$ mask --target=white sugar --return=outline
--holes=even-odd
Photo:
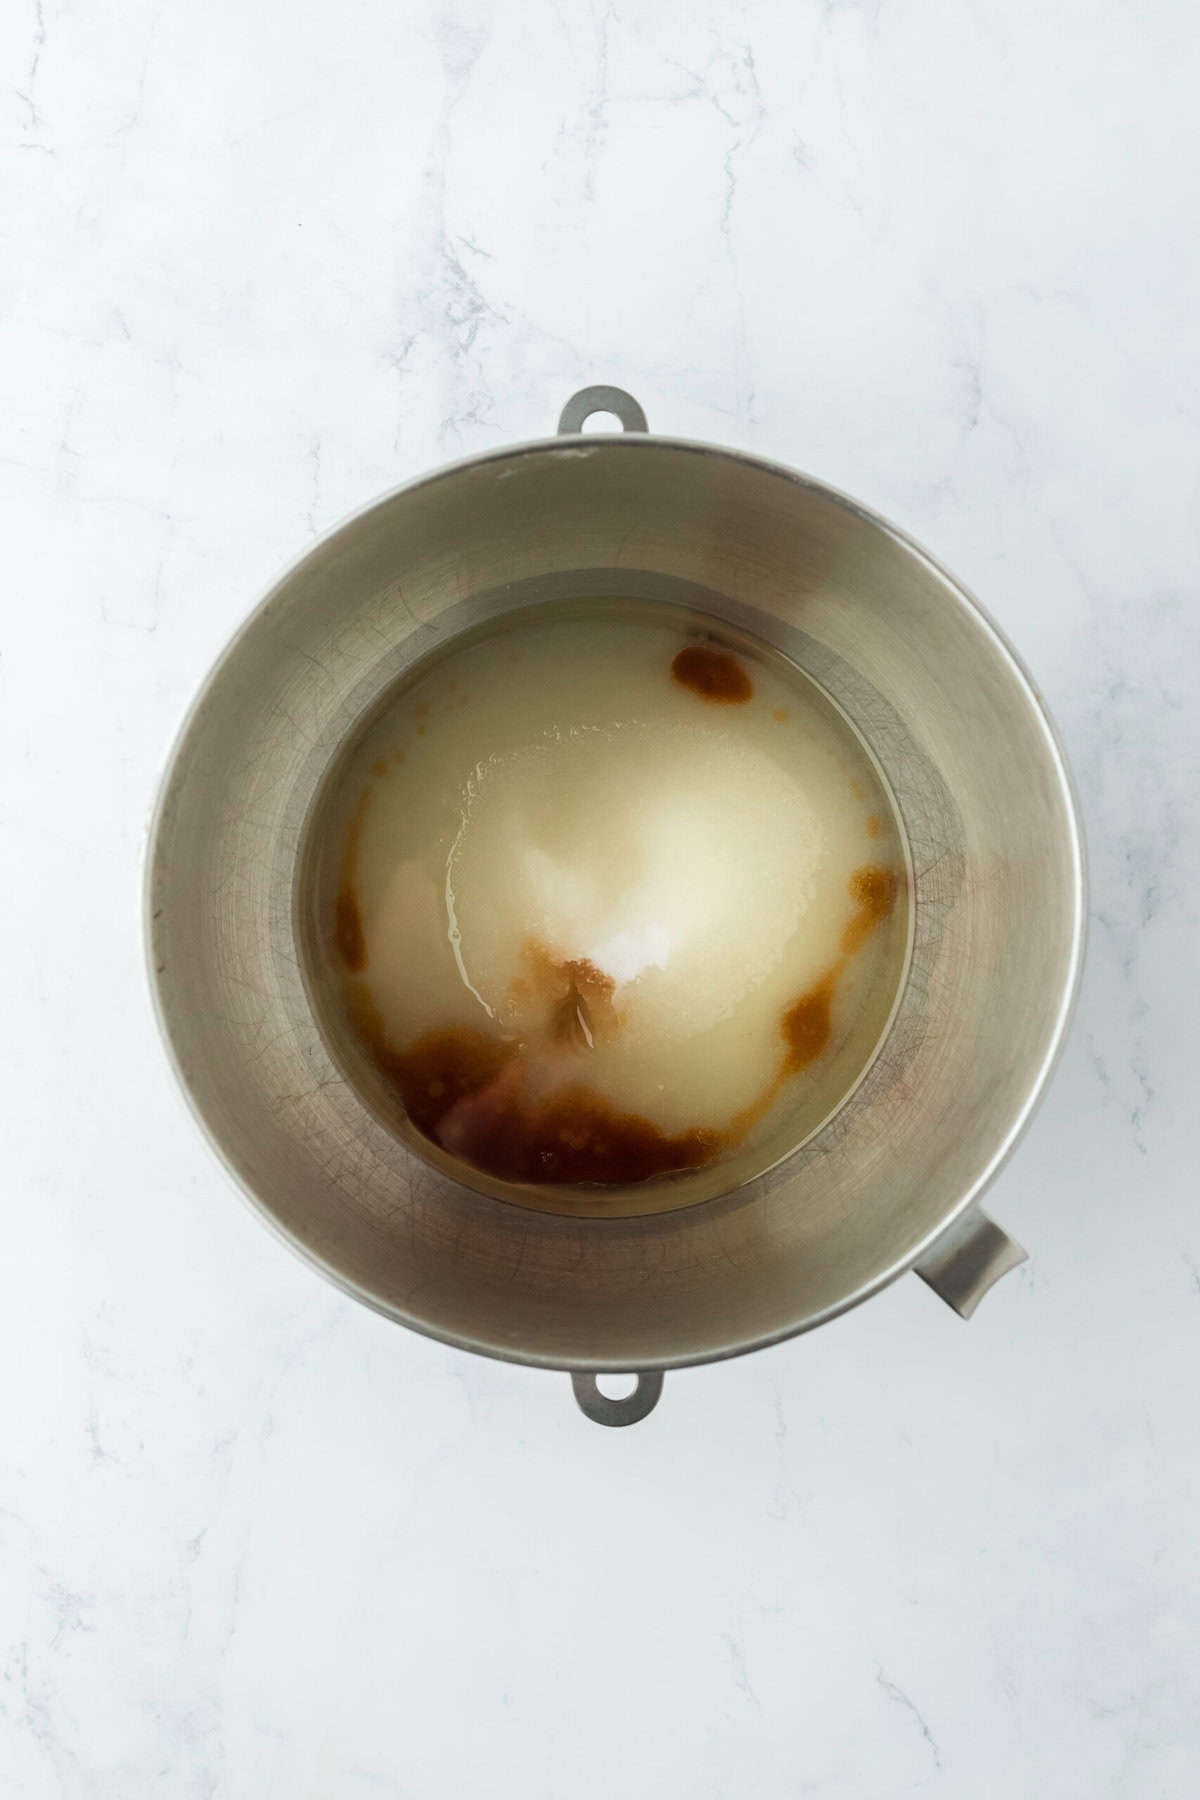
[[[808,682],[778,661],[739,654],[739,672],[753,696],[735,703],[712,699],[672,677],[673,660],[690,637],[683,615],[609,616],[584,609],[578,616],[533,618],[449,653],[398,695],[367,734],[344,772],[332,818],[356,821],[352,875],[368,960],[355,981],[366,989],[390,1044],[401,1050],[427,1032],[474,1027],[529,1042],[549,1018],[536,969],[581,968],[610,989],[615,1025],[597,1031],[584,996],[572,1016],[573,1075],[614,1105],[646,1115],[665,1131],[724,1124],[769,1084],[781,1058],[781,1021],[788,1006],[837,964],[856,869],[901,860],[893,823],[870,762],[851,732]],[[865,982],[873,959],[894,987],[897,933],[864,951]]]

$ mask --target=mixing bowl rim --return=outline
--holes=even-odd
[[[404,480],[349,512],[282,568],[227,641],[199,683],[170,744],[143,843],[141,888],[143,949],[153,1013],[178,1090],[208,1144],[246,1202],[277,1238],[335,1287],[373,1311],[432,1340],[515,1365],[579,1373],[624,1373],[632,1367],[629,1357],[593,1356],[565,1360],[444,1330],[369,1291],[321,1256],[304,1238],[290,1230],[243,1176],[207,1119],[189,1083],[169,1026],[161,972],[155,964],[154,903],[162,824],[177,786],[180,754],[225,669],[265,613],[309,563],[372,514],[405,495],[492,463],[535,454],[577,459],[597,452],[644,454],[660,450],[720,457],[816,493],[890,539],[931,572],[965,611],[975,617],[1030,700],[1058,780],[1069,825],[1074,899],[1066,974],[1047,1048],[1025,1098],[989,1163],[951,1211],[912,1249],[858,1288],[798,1322],[706,1351],[656,1357],[654,1367],[669,1370],[701,1366],[771,1347],[824,1325],[873,1297],[920,1263],[945,1232],[978,1202],[1006,1165],[1043,1099],[1062,1054],[1078,998],[1086,945],[1088,877],[1080,803],[1062,740],[1031,673],[998,624],[977,597],[906,531],[843,491],[778,461],[727,446],[657,432],[625,431],[550,436],[507,444],[457,459]],[[687,1210],[661,1216],[683,1221]]]

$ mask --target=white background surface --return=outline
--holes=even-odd
[[[1196,1207],[1197,577],[1200,447],[1200,64],[1192,9],[1180,0],[624,4],[232,0],[12,0],[0,16],[6,191],[0,265],[4,983],[0,1790],[29,1798],[640,1800],[1187,1796],[1200,1784],[1197,1629],[1200,1619],[1200,1218]],[[1065,733],[1088,817],[1094,888],[1091,957],[1076,1027],[1050,1099],[988,1204],[1033,1254],[965,1327],[913,1277],[813,1337],[728,1365],[672,1377],[653,1420],[622,1434],[587,1425],[560,1378],[478,1361],[408,1335],[342,1298],[284,1252],[235,1196],[175,1096],[144,997],[137,915],[140,840],[167,745],[201,673],[275,571],[348,509],[431,463],[551,429],[563,398],[593,379],[631,387],[657,427],[777,455],[859,495],[922,539],[985,600],[1029,660]]]

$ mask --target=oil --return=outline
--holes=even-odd
[[[308,903],[315,970],[341,1032],[419,1137],[483,1175],[528,1187],[625,1188],[731,1162],[741,1180],[808,1135],[869,1064],[894,1005],[907,945],[907,886],[900,828],[873,761],[839,711],[810,679],[783,658],[679,608],[583,601],[573,608],[530,609],[463,640],[399,684],[367,723],[328,782],[312,825]]]

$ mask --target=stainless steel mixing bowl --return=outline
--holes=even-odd
[[[600,1423],[628,1424],[655,1404],[666,1369],[745,1352],[821,1324],[914,1267],[963,1315],[1022,1252],[978,1209],[979,1198],[1024,1129],[1061,1045],[1080,971],[1085,921],[1081,831],[1061,748],[1027,674],[982,609],[926,553],[871,512],[808,477],[735,451],[649,434],[640,407],[619,389],[591,388],[567,403],[556,438],[487,453],[420,479],[377,501],[310,550],[263,600],[210,673],[174,748],[148,846],[147,907],[151,979],[166,1041],[193,1110],[228,1169],[279,1235],[344,1289],[398,1321],[463,1348],[572,1373],[579,1404]],[[912,857],[914,942],[895,1022],[866,1078],[820,1133],[763,1176],[693,1207],[643,1216],[577,1217],[515,1205],[462,1184],[388,1131],[332,1059],[302,977],[297,881],[305,823],[325,773],[362,716],[412,663],[488,617],[553,599],[607,594],[677,602],[758,634],[813,674],[856,724],[893,788]],[[594,1381],[604,1371],[641,1371],[633,1395],[610,1400]],[[598,410],[616,413],[625,433],[582,433]]]

